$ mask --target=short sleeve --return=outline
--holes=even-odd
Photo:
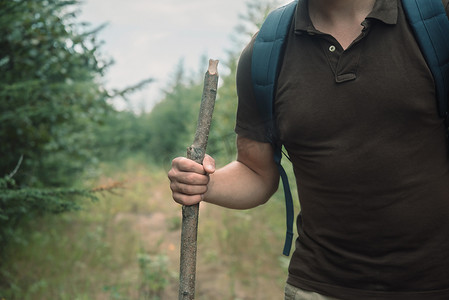
[[[235,132],[240,136],[261,142],[268,142],[268,136],[266,132],[266,126],[261,120],[253,90],[251,78],[251,63],[252,51],[256,34],[242,52],[237,66],[236,81],[238,100],[238,105]]]

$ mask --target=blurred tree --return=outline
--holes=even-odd
[[[192,142],[197,120],[198,113],[202,92],[202,77],[197,74],[187,76],[185,72],[182,60],[178,65],[171,81],[165,91],[163,100],[154,107],[149,116],[148,127],[151,132],[148,147],[148,151],[153,154],[154,159],[159,162],[166,163],[175,156],[180,155],[185,155],[186,149]]]
[[[145,113],[138,115],[130,111],[115,111],[108,113],[104,120],[103,126],[99,126],[95,129],[96,141],[96,149],[100,150],[96,153],[100,161],[105,162],[116,162],[130,157],[134,157],[138,154],[144,153],[148,147],[148,143],[151,137],[151,133],[148,127],[148,114]]]
[[[108,95],[101,87],[99,81],[109,63],[100,57],[99,46],[95,34],[99,29],[89,32],[82,31],[83,26],[75,22],[75,13],[72,8],[78,1],[59,1],[55,0],[37,1],[16,1],[0,1],[0,157],[0,169],[2,174],[7,174],[13,170],[22,156],[23,161],[15,175],[16,182],[21,186],[63,186],[72,181],[94,158],[89,146],[93,141],[94,137],[91,133],[92,126],[99,122],[104,114],[110,107],[106,101]]]
[[[233,40],[239,48],[247,43],[252,36],[258,31],[270,11],[279,6],[281,0],[247,0],[246,3],[246,11],[239,15],[239,22],[235,28],[235,33],[233,36]]]

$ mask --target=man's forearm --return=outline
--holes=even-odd
[[[237,209],[247,209],[255,207],[265,203],[273,194],[278,189],[279,176],[276,171],[269,174],[259,174],[244,164],[238,161],[234,161],[210,175],[210,180],[207,191],[204,197],[204,201],[228,208]]]

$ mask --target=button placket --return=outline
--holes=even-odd
[[[339,59],[342,53],[342,49],[338,48],[337,48],[335,39],[331,36],[325,36],[321,41],[321,45],[326,57],[330,67],[335,76],[336,75]]]
[[[345,50],[343,50],[336,40],[332,37],[322,40],[322,46],[329,64],[334,75],[335,81],[337,83],[341,83],[354,80],[357,78],[357,74],[358,64],[360,57],[361,52],[363,47],[360,44],[361,40],[366,35],[362,34]]]

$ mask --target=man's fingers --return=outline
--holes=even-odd
[[[187,195],[179,193],[175,193],[174,191],[173,196],[173,198],[177,203],[188,206],[196,204],[202,201],[203,197],[203,195]]]
[[[187,172],[192,172],[200,174],[204,174],[205,173],[204,169],[202,165],[197,163],[194,161],[187,158],[181,157],[177,157],[179,158],[175,158],[172,162],[172,169],[176,169],[180,171]]]
[[[171,182],[180,183],[190,185],[207,185],[209,181],[209,176],[207,175],[190,172],[186,172],[180,171],[176,169],[171,169],[168,174],[168,176]]]
[[[207,190],[207,185],[193,185],[185,184],[178,182],[171,182],[170,187],[173,192],[174,193],[178,193],[186,195],[199,195],[204,194]]]

